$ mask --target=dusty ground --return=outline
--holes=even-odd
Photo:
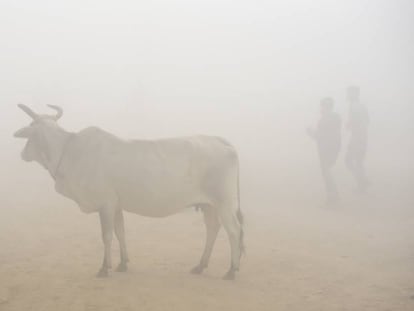
[[[247,227],[246,231],[247,253],[242,262],[242,268],[235,283],[220,280],[228,265],[228,249],[226,237],[221,230],[209,269],[200,277],[188,273],[191,267],[196,264],[202,251],[204,232],[201,215],[191,210],[166,219],[149,219],[127,213],[127,238],[130,254],[130,271],[126,273],[113,273],[109,279],[96,279],[94,275],[101,262],[102,249],[97,215],[84,215],[71,204],[66,204],[72,208],[52,206],[38,206],[2,207],[0,221],[0,311],[81,310],[300,310],[330,311],[343,310],[393,310],[414,310],[414,213],[407,204],[395,204],[392,197],[349,197],[341,206],[334,209],[322,208],[302,198],[274,206],[270,204],[246,208]],[[117,244],[113,261],[118,262]]]

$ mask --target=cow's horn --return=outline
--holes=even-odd
[[[53,105],[49,105],[47,106],[57,111],[57,114],[53,117],[56,121],[60,119],[62,117],[63,113],[63,109],[60,107]]]
[[[28,107],[27,106],[22,104],[18,104],[18,107],[21,109],[27,114],[34,120],[38,119],[38,114],[37,114]]]

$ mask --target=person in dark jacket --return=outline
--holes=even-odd
[[[329,204],[336,203],[339,199],[337,187],[331,171],[337,160],[341,145],[341,119],[339,115],[333,111],[334,106],[334,102],[332,98],[325,98],[321,100],[321,117],[315,130],[308,127],[308,133],[310,137],[314,139],[317,145],[322,175],[324,180],[327,194],[327,203]]]

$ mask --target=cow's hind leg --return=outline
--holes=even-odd
[[[201,258],[200,263],[191,270],[191,273],[196,274],[201,274],[205,268],[207,268],[208,264],[212,251],[218,233],[220,228],[220,224],[217,213],[216,209],[213,207],[208,205],[204,205],[202,209],[204,216],[204,220],[206,228],[206,241],[204,251]]]
[[[102,266],[100,270],[97,275],[97,277],[108,277],[108,270],[112,267],[111,258],[111,247],[113,235],[114,223],[114,210],[108,206],[103,208],[99,212],[100,220],[102,232],[102,238],[104,245],[104,257]]]
[[[114,228],[115,230],[115,234],[118,240],[120,248],[120,262],[116,270],[116,271],[120,272],[124,272],[127,271],[127,264],[129,260],[127,252],[127,249],[125,239],[125,235],[124,222],[123,213],[121,209],[118,209],[115,213],[115,224]]]
[[[239,270],[240,260],[241,255],[243,247],[242,242],[242,225],[240,222],[236,212],[233,211],[233,209],[227,206],[223,206],[219,211],[219,216],[222,224],[226,231],[228,235],[229,240],[231,249],[231,262],[230,267],[228,271],[222,279],[231,280],[235,279],[235,273]]]

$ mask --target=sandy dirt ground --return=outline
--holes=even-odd
[[[94,276],[101,264],[102,248],[97,215],[84,215],[72,204],[66,204],[72,208],[62,208],[54,205],[9,207],[2,206],[0,224],[0,311],[8,311],[149,310],[302,310],[328,311],[345,310],[355,311],[364,310],[381,311],[414,310],[414,214],[411,206],[393,203],[392,198],[376,197],[349,197],[337,208],[321,207],[302,198],[281,204],[262,204],[256,207],[250,206],[245,210],[247,255],[243,257],[241,270],[235,282],[220,280],[228,268],[229,256],[227,238],[222,229],[217,241],[209,268],[200,277],[187,273],[197,263],[204,243],[204,229],[201,214],[191,210],[163,219],[150,219],[126,213],[127,242],[130,254],[130,270],[126,273],[112,273],[110,278],[97,280]],[[114,243],[114,263],[118,262],[118,245]]]

